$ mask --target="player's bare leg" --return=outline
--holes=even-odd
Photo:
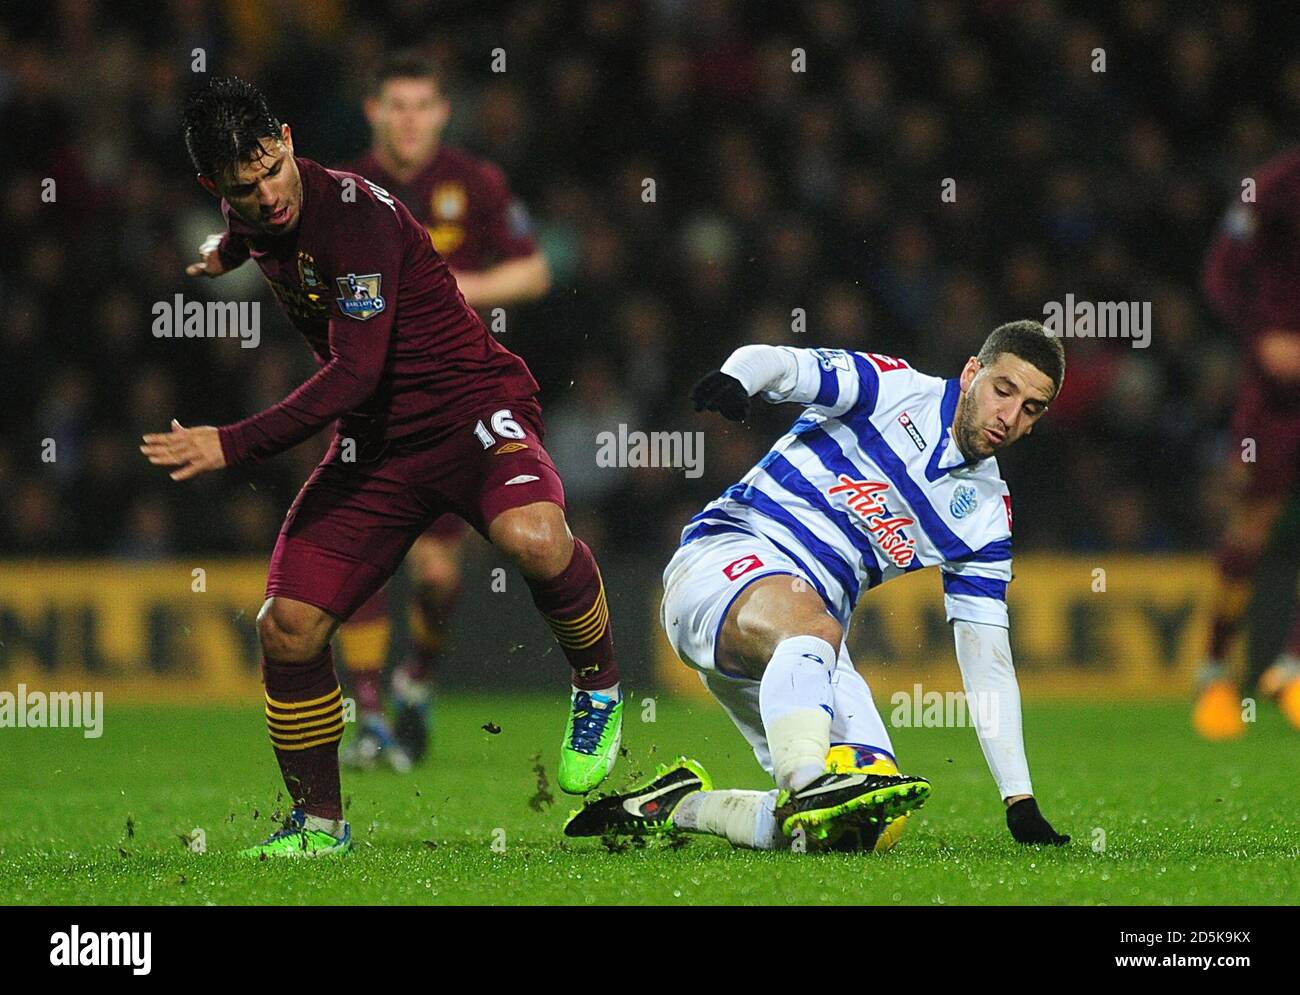
[[[267,598],[257,618],[259,640],[262,647],[267,723],[272,745],[294,810],[288,825],[263,843],[244,851],[244,855],[262,857],[346,853],[351,847],[350,829],[343,818],[337,747],[344,727],[340,685],[333,664],[330,641],[339,621],[318,607],[283,597]]]
[[[1206,656],[1199,675],[1197,697],[1193,712],[1193,726],[1200,735],[1215,740],[1234,738],[1244,733],[1245,725],[1242,719],[1240,687],[1227,674],[1225,660],[1231,641],[1240,629],[1251,593],[1251,584],[1264,549],[1283,508],[1283,498],[1279,496],[1250,496],[1242,494],[1230,506],[1231,510],[1227,528],[1216,555],[1218,572],[1212,622]],[[1246,487],[1239,470],[1233,486],[1240,493]]]
[[[427,752],[433,680],[446,639],[461,585],[461,560],[464,543],[464,533],[457,529],[442,534],[426,532],[417,539],[406,558],[413,588],[408,613],[412,646],[409,654],[394,671],[392,685],[396,708],[394,731],[400,745],[413,762],[419,762]]]
[[[488,524],[489,541],[506,554],[525,577],[537,608],[548,622],[572,669],[572,698],[557,780],[563,791],[582,795],[595,788],[612,769],[620,743],[623,705],[619,687],[619,673],[613,658],[611,625],[603,583],[593,555],[584,542],[571,536],[562,507],[546,500],[504,510]]]
[[[721,627],[716,660],[722,670],[760,680],[760,705],[778,788],[798,792],[823,772],[829,747],[833,702],[831,679],[843,634],[839,623],[829,615],[819,595],[796,577],[781,575],[760,579],[745,589],[733,603]]]

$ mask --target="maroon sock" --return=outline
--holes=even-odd
[[[572,682],[575,687],[589,691],[604,690],[619,682],[619,672],[613,658],[612,631],[603,583],[591,550],[579,539],[575,539],[573,556],[563,572],[550,580],[527,580],[534,602],[550,626],[572,669]]]
[[[356,699],[358,713],[364,717],[379,715],[383,713],[382,698],[382,684],[383,676],[381,670],[351,670],[349,676],[351,687]]]
[[[1217,553],[1218,579],[1218,590],[1215,598],[1208,647],[1208,658],[1220,662],[1224,661],[1230,641],[1240,626],[1250,595],[1250,583],[1259,560],[1259,552],[1225,544]]]
[[[461,585],[457,582],[443,586],[422,583],[417,586],[410,613],[412,642],[412,651],[405,663],[406,674],[414,681],[423,683],[432,679],[449,630],[452,616],[459,599]]]
[[[342,818],[338,749],[343,729],[341,690],[334,667],[331,648],[327,647],[311,661],[288,663],[263,658],[262,666],[266,691],[266,714],[269,733],[285,784],[294,805],[308,814],[335,820]]]

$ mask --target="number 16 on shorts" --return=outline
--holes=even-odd
[[[495,445],[498,437],[518,440],[526,437],[525,431],[514,419],[509,409],[500,409],[492,414],[488,420],[492,430],[485,426],[483,419],[478,421],[474,429],[474,433],[481,443],[485,450]]]

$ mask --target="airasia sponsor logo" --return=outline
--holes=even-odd
[[[733,581],[757,568],[764,566],[761,560],[756,554],[749,554],[725,566],[722,570],[728,579]]]
[[[915,540],[902,534],[904,528],[914,524],[914,519],[903,516],[886,517],[889,513],[885,504],[885,495],[891,485],[880,481],[856,480],[842,474],[838,478],[840,483],[828,489],[826,493],[831,496],[844,495],[848,509],[862,520],[878,547],[893,564],[902,569],[910,565],[915,555]]]

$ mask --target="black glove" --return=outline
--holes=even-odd
[[[1058,834],[1042,815],[1034,798],[1030,797],[1016,802],[1007,808],[1006,815],[1008,827],[1013,837],[1022,844],[1046,844],[1062,846],[1070,842],[1070,836]]]
[[[750,399],[739,379],[718,370],[705,375],[693,388],[691,394],[697,412],[707,410],[715,411],[732,421],[743,421],[748,417],[750,410]]]

